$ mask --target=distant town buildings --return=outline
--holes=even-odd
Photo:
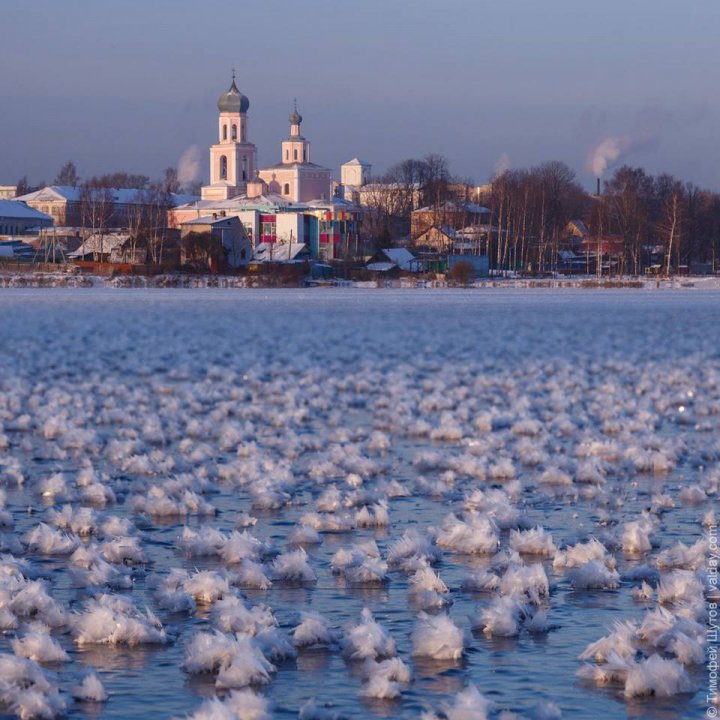
[[[124,228],[132,225],[132,216],[138,209],[149,208],[161,201],[173,206],[187,202],[196,196],[168,193],[167,197],[159,198],[144,190],[134,189],[87,188],[80,186],[66,186],[52,185],[21,196],[16,199],[30,207],[50,216],[55,226],[88,227],[93,229]]]
[[[185,228],[188,224],[207,217],[237,217],[243,224],[245,231],[255,250],[262,245],[306,246],[312,257],[327,260],[337,259],[358,252],[360,237],[361,210],[353,202],[333,195],[332,171],[310,160],[310,142],[300,132],[303,119],[295,105],[289,117],[289,135],[280,142],[280,161],[266,168],[257,168],[257,147],[249,140],[248,123],[249,99],[238,90],[234,74],[230,88],[218,100],[218,142],[210,147],[210,183],[202,187],[201,198],[180,205],[168,212],[169,227]],[[369,165],[362,165],[361,170],[353,175],[353,180],[364,181],[363,166],[369,174]],[[277,258],[288,253],[263,251],[259,256]]]
[[[52,226],[54,220],[47,214],[39,211],[21,202],[13,200],[0,199],[0,235],[5,236],[25,235],[29,232]]]

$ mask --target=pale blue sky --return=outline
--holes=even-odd
[[[216,139],[216,99],[229,85],[231,67],[236,66],[238,87],[250,98],[250,139],[257,144],[261,165],[277,162],[294,96],[304,117],[303,132],[312,142],[312,159],[334,169],[356,155],[371,163],[377,174],[403,158],[437,152],[447,156],[455,173],[485,182],[499,162],[517,167],[558,159],[571,165],[587,188],[594,183],[585,163],[591,147],[609,136],[621,137],[629,155],[616,160],[645,166],[652,172],[666,171],[720,191],[717,72],[720,65],[720,1],[694,0],[682,4],[665,0],[436,0],[312,0],[300,1],[162,0],[0,0],[2,90],[0,112],[0,184],[11,183],[27,172],[30,182],[51,181],[64,160],[74,159],[82,176],[120,169],[157,176],[192,144],[200,147],[201,179],[207,178],[207,146]]]

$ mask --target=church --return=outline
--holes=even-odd
[[[202,220],[207,223],[231,216],[238,217],[253,248],[255,257],[261,257],[264,246],[271,248],[270,257],[279,257],[279,246],[284,245],[298,252],[306,248],[314,259],[331,260],[350,256],[358,251],[362,216],[359,208],[351,202],[333,194],[332,170],[310,161],[310,143],[303,135],[301,129],[303,119],[295,105],[289,117],[289,135],[281,141],[279,162],[264,168],[258,168],[257,148],[250,140],[248,125],[249,99],[238,90],[233,72],[231,86],[218,100],[218,140],[210,148],[210,183],[201,187],[201,199],[174,208],[168,215],[168,226],[179,229]]]
[[[231,87],[218,99],[218,142],[210,147],[210,184],[202,187],[202,200],[226,200],[242,195],[252,198],[268,195],[277,195],[292,203],[304,203],[314,200],[329,200],[332,196],[332,171],[310,161],[310,143],[301,133],[302,117],[295,106],[289,118],[290,128],[289,136],[281,142],[280,162],[263,169],[257,169],[257,148],[248,138],[248,119],[249,99],[237,89],[234,72]]]

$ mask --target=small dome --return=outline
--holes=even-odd
[[[246,113],[249,107],[249,99],[239,91],[236,85],[234,75],[233,76],[232,84],[227,92],[220,96],[218,103],[218,108],[220,112],[239,113]]]
[[[293,111],[289,117],[289,121],[291,125],[297,125],[301,124],[302,120],[302,116],[298,112],[295,104]]]

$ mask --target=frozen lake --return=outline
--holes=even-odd
[[[71,718],[166,718],[192,716],[211,697],[200,718],[305,717],[483,718],[695,718],[705,713],[704,625],[708,618],[707,540],[720,484],[720,293],[709,291],[418,291],[308,290],[2,290],[0,300],[0,714],[62,713]],[[105,702],[71,696],[88,672],[94,672],[109,696]],[[76,696],[102,696],[92,680]]]

